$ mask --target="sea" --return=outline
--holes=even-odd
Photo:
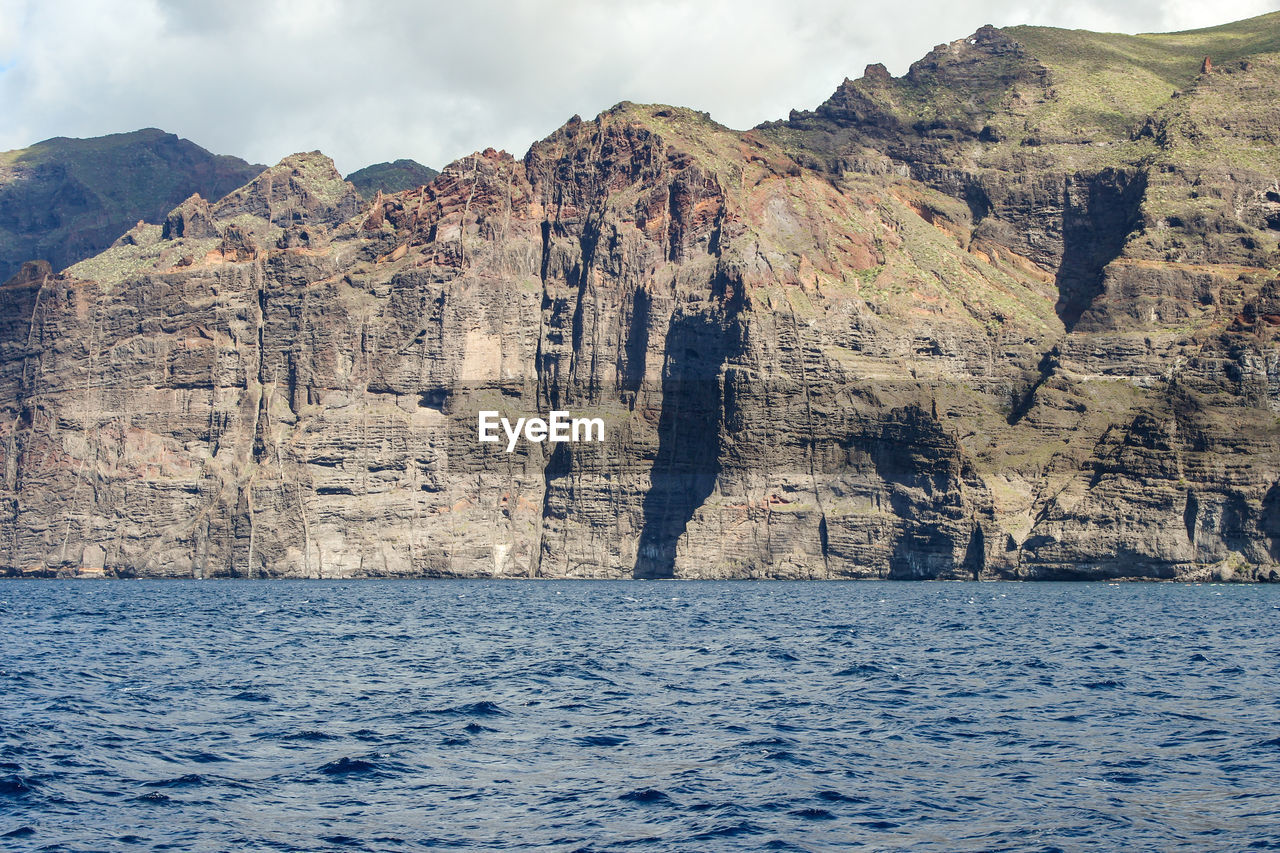
[[[1066,583],[554,581],[0,581],[0,851],[400,851],[455,850],[653,851],[1227,851],[1280,849],[1280,586]]]

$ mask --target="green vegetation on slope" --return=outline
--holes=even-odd
[[[1115,151],[1089,151],[1086,143],[1110,148],[1128,144],[1157,109],[1198,82],[1206,55],[1219,68],[1280,50],[1280,16],[1279,12],[1223,26],[1181,33],[1128,35],[1025,26],[998,29],[984,26],[970,37],[937,47],[900,78],[891,78],[881,66],[871,66],[862,78],[846,81],[814,112],[794,113],[790,121],[764,126],[772,135],[823,154],[852,140],[881,151],[914,145],[910,158],[934,160],[946,146],[966,142],[984,143],[976,154],[988,165],[1010,166],[1012,160],[1067,157],[1075,168],[1101,168]],[[834,133],[834,138],[795,138],[794,130]],[[1074,150],[1044,151],[1046,147],[1064,145]],[[900,148],[894,156],[907,156]]]
[[[1253,55],[1280,51],[1280,11],[1251,19],[1211,28],[1177,33],[1129,35],[1026,26],[1010,27],[1002,31],[1024,46],[1030,55],[1050,69],[1052,96],[1031,114],[1040,127],[1062,134],[1094,129],[1124,135],[1178,91],[1193,85],[1199,75],[1206,55],[1214,65],[1222,66]]]

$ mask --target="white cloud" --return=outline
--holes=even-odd
[[[24,13],[24,4],[18,0],[0,0],[0,68],[5,68],[11,60],[17,48],[22,27],[22,17]]]
[[[674,0],[521,0],[450,3],[409,0],[239,0],[199,5],[178,0],[62,0],[0,0],[0,69],[13,62],[0,76],[0,149],[20,147],[53,135],[87,136],[157,125],[212,149],[268,163],[296,150],[322,149],[346,172],[375,161],[407,156],[435,166],[492,144],[518,154],[576,112],[588,117],[622,99],[676,103],[706,110],[730,126],[744,127],[822,102],[845,76],[858,76],[867,63],[881,61],[898,74],[935,44],[962,37],[981,25],[1026,23],[1129,32],[1158,31],[1210,25],[1260,14],[1275,7],[1269,0],[1226,0],[1210,5],[1184,0],[1086,0],[1072,4],[1031,4],[1023,0],[910,0],[899,4],[779,0],[678,2]]]

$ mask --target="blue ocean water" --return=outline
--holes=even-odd
[[[522,582],[13,581],[0,583],[0,850],[760,850],[1063,851],[1280,849],[1280,588],[1165,584]]]

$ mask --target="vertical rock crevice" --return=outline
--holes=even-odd
[[[1077,175],[1067,178],[1063,187],[1062,223],[1062,256],[1055,278],[1059,296],[1055,309],[1068,332],[1073,330],[1103,291],[1104,272],[1108,264],[1120,256],[1130,235],[1141,223],[1141,206],[1145,196],[1148,181],[1146,170],[1116,168],[1105,170],[1095,175]]]
[[[666,360],[663,371],[662,406],[658,423],[658,449],[651,471],[651,484],[642,503],[643,526],[639,538],[633,578],[670,578],[676,575],[677,545],[694,513],[714,490],[721,464],[720,434],[724,402],[721,371],[734,358],[740,355],[740,330],[736,321],[712,314],[677,312],[671,319],[666,338]]]

